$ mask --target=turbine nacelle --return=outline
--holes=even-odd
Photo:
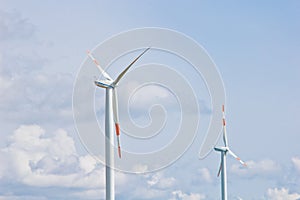
[[[103,88],[110,88],[108,87],[113,88],[116,86],[113,85],[113,81],[109,80],[95,80],[94,83],[96,86]]]
[[[229,148],[227,147],[215,147],[214,150],[217,151],[221,152],[225,152],[225,153],[229,151]]]

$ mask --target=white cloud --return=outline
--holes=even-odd
[[[199,179],[203,180],[205,182],[211,183],[212,181],[212,179],[210,171],[209,172],[208,168],[202,168],[198,170],[200,174],[200,175]]]
[[[83,156],[79,158],[79,160],[80,168],[84,170],[87,174],[88,173],[94,170],[96,166],[97,162],[96,162],[95,158],[89,155],[85,155],[87,156]]]
[[[104,199],[105,194],[105,190],[103,189],[92,189],[88,190],[78,192],[76,192],[73,194],[76,198],[77,197],[87,200],[88,199],[95,199],[99,200],[100,199]],[[104,198],[101,198],[102,197]]]
[[[143,187],[139,187],[137,186],[136,190],[134,192],[132,200],[133,199],[164,199],[162,198],[166,195],[166,191],[158,189]],[[129,197],[128,199],[130,199]]]
[[[141,126],[145,126],[149,125],[149,122],[154,123],[152,120],[158,120],[164,122],[165,120],[164,118],[166,113],[162,113],[171,110],[171,108],[179,110],[178,103],[172,93],[165,88],[154,83],[153,84],[145,85],[141,82],[134,81],[130,81],[126,84],[120,84],[118,91],[119,95],[119,106],[120,116],[130,116],[134,122],[138,122]],[[150,111],[154,109],[155,106],[164,109],[157,112],[151,113],[151,115],[155,115],[155,119],[151,119]],[[121,117],[120,119],[126,127],[130,122],[130,118]],[[128,110],[131,114],[129,115]]]
[[[33,34],[35,30],[34,26],[30,23],[29,23],[27,19],[22,18],[19,13],[15,12],[11,12],[11,13],[3,11],[0,10],[0,30],[1,28],[0,37],[0,41],[4,40],[13,39],[24,39],[32,37]]]
[[[8,77],[1,77],[0,75],[0,94],[1,96],[5,94],[12,85],[12,80],[7,78]],[[0,61],[0,66],[1,64],[1,59]]]
[[[117,171],[115,171],[115,177],[116,183],[115,181],[116,187],[120,187],[125,186],[125,188],[128,184],[128,178],[127,174]]]
[[[163,171],[159,171],[159,172],[143,174],[128,175],[126,178],[127,178],[119,188],[119,191],[121,191],[120,195],[122,195],[122,199],[158,199],[166,199],[170,197],[170,193],[177,184],[178,182],[174,177],[166,176]],[[119,181],[119,177],[117,177],[118,182]],[[128,184],[128,182],[132,183],[133,184]]]
[[[7,12],[0,10],[0,41],[1,45],[0,54],[0,94],[2,98],[0,100],[0,117],[2,122],[17,125],[21,123],[50,123],[54,121],[58,124],[69,122],[72,120],[72,114],[71,103],[73,78],[70,73],[61,73],[57,71],[50,73],[55,68],[48,65],[57,65],[57,58],[50,62],[49,47],[34,37],[36,31],[34,26],[26,19],[21,16],[17,11]],[[62,68],[59,64],[56,68]]]
[[[269,188],[267,191],[267,198],[270,200],[295,200],[300,199],[300,194],[296,193],[290,193],[288,189],[284,188],[278,189],[279,188],[275,188],[273,189]]]
[[[147,181],[148,185],[152,187],[155,187],[161,189],[171,188],[176,183],[176,179],[173,177],[164,177],[162,172],[159,172],[155,173],[155,174],[151,176],[150,180]]]
[[[43,72],[37,72],[40,74],[36,76],[36,72],[34,72],[21,76],[17,75],[13,77],[15,75],[0,74],[0,83],[2,83],[0,87],[0,94],[5,94],[3,98],[0,99],[0,105],[1,109],[0,116],[11,123],[10,119],[13,119],[13,122],[40,123],[49,123],[57,120],[59,125],[63,122],[61,121],[68,122],[72,119],[71,100],[72,77],[68,74],[46,74]],[[43,75],[45,80],[40,80]],[[7,67],[11,67],[10,63]]]
[[[170,188],[174,186],[176,182],[176,179],[173,177],[170,177],[166,178],[162,178],[159,183],[158,186],[158,187],[163,189],[166,188]]]
[[[98,178],[104,176],[104,167],[100,168],[95,168],[95,162],[88,156],[79,156],[77,155],[73,139],[62,129],[60,129],[51,134],[46,134],[46,131],[39,126],[35,125],[23,125],[18,128],[11,137],[8,146],[0,151],[0,163],[1,161],[0,176],[1,179],[6,179],[30,186],[41,187],[61,187],[100,188],[104,188],[104,179]]]
[[[180,190],[175,190],[177,191],[173,191],[172,194],[173,195],[171,199],[168,200],[201,200],[205,199],[205,195],[196,193],[187,194],[183,192]]]
[[[22,183],[23,183],[30,186],[41,187],[65,187],[86,188],[98,188],[96,187],[102,188],[104,187],[104,183],[102,179],[100,178],[104,176],[104,170],[97,170],[90,174],[74,173],[65,175],[47,174],[42,174],[34,173],[30,174],[22,179]]]
[[[146,85],[141,88],[139,88],[139,90],[134,91],[136,92],[131,98],[131,104],[134,105],[135,108],[140,109],[149,108],[152,104],[153,106],[153,102],[156,103],[158,102],[162,104],[165,102],[165,103],[169,103],[172,102],[170,93],[167,89],[157,85],[153,84],[154,85]],[[141,86],[142,84],[138,85]]]
[[[231,172],[241,177],[246,177],[250,178],[256,176],[271,176],[277,174],[281,169],[280,165],[274,161],[269,159],[265,159],[257,162],[253,161],[247,161],[247,167],[242,166],[239,164],[235,164],[231,166]]]
[[[148,166],[146,165],[140,164],[138,164],[133,167],[133,171],[135,171],[137,173],[146,173],[144,172],[148,171]]]
[[[292,162],[296,170],[300,173],[300,158],[298,157],[293,157],[292,160]]]
[[[47,200],[47,198],[42,196],[27,196],[23,195],[25,196],[8,195],[2,195],[1,197],[0,195],[0,200]]]

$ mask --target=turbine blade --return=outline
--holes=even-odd
[[[113,91],[113,114],[115,125],[117,140],[118,148],[118,152],[119,158],[121,158],[121,154],[120,139],[120,129],[119,124],[118,107],[118,101],[116,88],[114,88]]]
[[[119,123],[118,108],[118,102],[117,91],[115,87],[113,90],[113,113],[114,121],[115,123]]]
[[[98,69],[99,69],[101,73],[106,79],[111,80],[113,79],[101,68],[101,67],[99,63],[94,57],[91,53],[90,51],[87,51],[88,56],[91,58],[96,65]]]
[[[115,85],[117,85],[120,80],[129,69],[144,53],[150,49],[150,47],[145,50],[136,58],[125,68],[126,69],[122,71],[119,75],[114,82]]]
[[[225,109],[223,104],[222,106],[222,112],[223,116],[222,120],[223,124],[223,140],[225,147],[228,147],[228,142],[227,137],[226,126],[225,113]]]
[[[243,161],[235,154],[229,149],[228,148],[228,153],[232,156],[244,166],[246,167],[247,166],[245,162]]]
[[[220,166],[218,172],[217,177],[219,177],[222,169],[222,164],[223,164],[221,159]]]

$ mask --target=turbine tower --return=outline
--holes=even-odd
[[[218,173],[218,178],[221,172],[221,192],[222,200],[227,200],[227,183],[226,164],[226,154],[228,153],[241,163],[244,166],[246,166],[246,163],[241,160],[238,156],[231,151],[228,145],[228,143],[226,129],[225,112],[224,105],[222,105],[222,109],[223,117],[222,121],[223,125],[223,138],[224,146],[222,147],[215,147],[214,150],[220,152],[221,154],[221,161]]]
[[[119,158],[121,158],[120,134],[118,114],[118,102],[116,88],[118,84],[121,79],[129,69],[144,53],[151,48],[147,48],[136,58],[120,73],[118,77],[114,80],[102,69],[99,63],[88,50],[88,55],[93,61],[96,65],[105,79],[103,80],[98,80],[94,81],[95,85],[106,89],[105,112],[105,137],[106,135],[105,144],[105,148],[106,180],[106,200],[115,200],[114,183],[114,146],[111,144],[114,144],[113,136],[113,132],[114,126],[113,122],[115,123],[115,127],[117,139],[118,151]]]

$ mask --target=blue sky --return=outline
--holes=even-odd
[[[206,49],[218,67],[224,82],[226,92],[228,135],[232,148],[250,165],[247,169],[240,168],[234,160],[228,158],[229,193],[230,199],[300,199],[300,155],[299,151],[300,93],[300,60],[298,54],[300,50],[300,1],[262,1],[240,2],[228,1],[224,2],[208,1],[129,1],[125,2],[107,1],[28,1],[2,0],[0,8],[0,115],[1,123],[0,162],[0,199],[104,199],[104,167],[89,156],[78,139],[72,115],[72,92],[77,72],[86,55],[86,50],[94,48],[98,44],[114,34],[134,28],[149,27],[159,27],[173,29],[191,37]],[[197,159],[199,148],[197,141],[178,161],[168,168],[151,174],[141,175],[117,174],[117,199],[219,199],[219,180],[216,176],[220,156],[213,152],[204,160]],[[104,96],[100,91],[99,96]]]

